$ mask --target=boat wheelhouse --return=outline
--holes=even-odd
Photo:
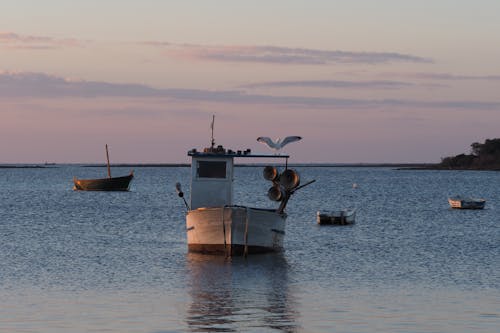
[[[240,151],[227,150],[220,146],[212,147],[200,152],[194,149],[187,153],[192,158],[191,169],[191,180],[190,205],[185,201],[188,210],[186,216],[186,224],[188,251],[193,252],[232,255],[245,255],[255,253],[273,252],[282,250],[285,231],[285,223],[287,215],[284,211],[289,198],[299,187],[300,180],[298,174],[291,169],[287,169],[289,155],[274,155],[252,154],[250,150]],[[262,158],[285,159],[285,171],[280,175],[276,168],[270,166],[265,168],[264,176],[274,183],[268,193],[270,199],[281,202],[277,209],[260,208],[237,205],[233,202],[233,196],[234,162],[235,158]],[[179,183],[178,185],[179,196],[183,197]]]

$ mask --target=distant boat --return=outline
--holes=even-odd
[[[353,224],[355,221],[356,209],[345,209],[344,210],[332,211],[317,211],[317,223],[321,225],[346,225]]]
[[[126,176],[116,177],[111,177],[111,172],[109,159],[108,146],[106,145],[107,168],[108,170],[108,178],[96,179],[77,179],[75,176],[73,179],[74,185],[73,190],[89,191],[128,191],[133,177],[133,170],[131,170],[130,174]]]
[[[475,198],[467,198],[459,196],[454,196],[456,197],[452,197],[448,198],[448,201],[451,207],[451,208],[462,209],[483,209],[485,205],[486,201],[487,200]]]

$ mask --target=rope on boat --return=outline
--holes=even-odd
[[[224,249],[226,257],[228,256],[228,252],[227,248],[226,237],[225,223],[224,219],[225,205],[222,209],[222,223],[223,231],[224,245]]]
[[[244,257],[246,258],[248,254],[248,227],[250,215],[250,210],[247,206],[246,209],[246,218],[245,225],[244,244]]]

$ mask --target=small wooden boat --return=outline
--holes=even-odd
[[[105,178],[99,179],[78,179],[74,176],[74,190],[91,191],[128,191],[129,189],[130,183],[133,178],[133,170],[129,175],[120,177]]]
[[[459,196],[454,196],[456,197],[452,197],[448,198],[448,201],[451,207],[451,208],[462,209],[483,209],[485,205],[486,201],[487,200],[475,198],[467,198]]]
[[[343,209],[345,210],[331,211],[317,211],[317,223],[321,225],[347,225],[355,223],[355,216],[356,212],[355,209]]]
[[[106,145],[107,166],[108,172],[108,178],[96,179],[77,179],[75,176],[73,179],[74,185],[73,190],[89,191],[128,191],[133,177],[133,169],[128,176],[115,177],[111,177],[111,173],[109,159],[108,146]]]

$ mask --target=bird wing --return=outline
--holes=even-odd
[[[281,140],[280,147],[284,147],[286,144],[297,141],[301,140],[303,138],[300,136],[287,136],[282,141]]]
[[[268,137],[259,137],[258,136],[257,141],[265,144],[271,148],[276,149],[278,148],[275,142],[273,142],[273,140]]]

